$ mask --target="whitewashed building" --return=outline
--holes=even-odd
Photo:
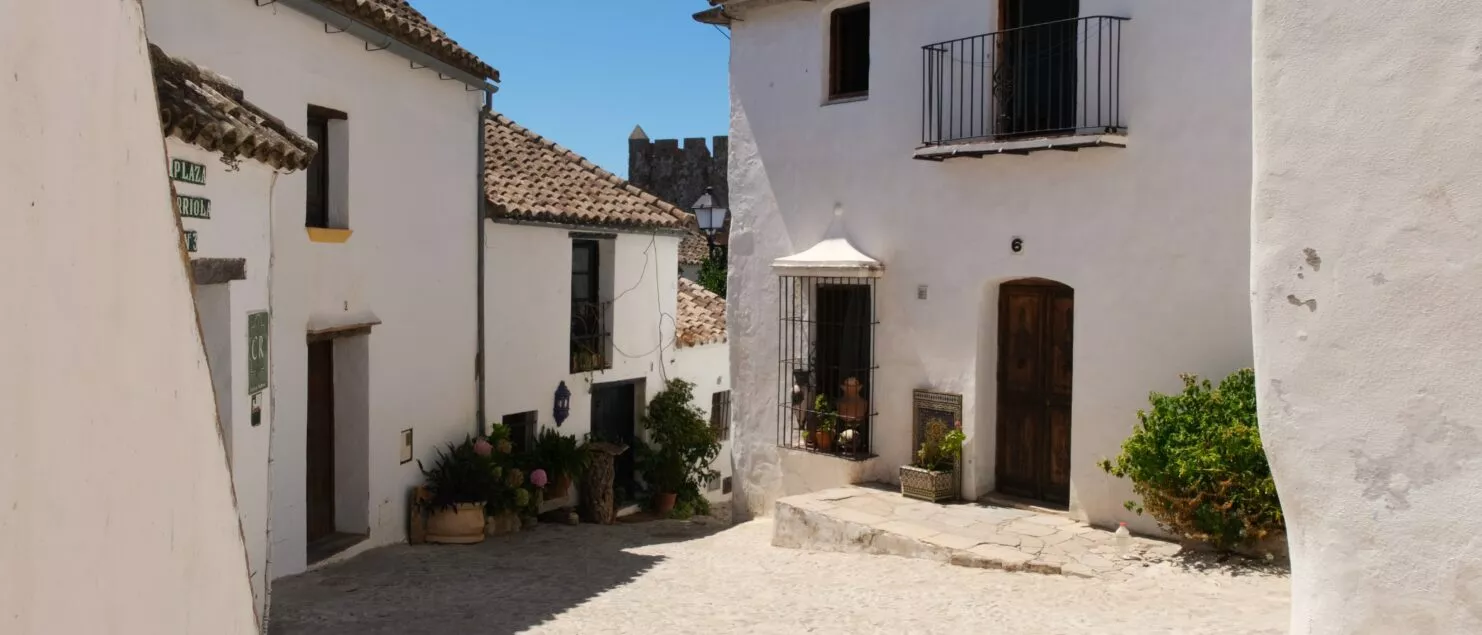
[[[7,87],[0,91],[0,210],[0,289],[5,299],[0,314],[0,496],[0,630],[8,634],[119,633],[247,635],[259,632],[230,475],[218,430],[206,357],[192,302],[191,280],[170,194],[141,9],[137,1],[80,0],[67,2],[5,2],[0,49]]]
[[[735,462],[748,511],[764,515],[778,496],[859,481],[893,481],[917,445],[917,410],[958,416],[968,438],[960,481],[968,499],[995,493],[1066,507],[1076,517],[1103,525],[1126,519],[1137,531],[1154,531],[1153,522],[1124,510],[1131,486],[1102,473],[1096,462],[1115,455],[1151,391],[1176,391],[1180,372],[1219,378],[1251,363],[1249,282],[1250,96],[1250,3],[1134,0],[820,0],[716,0],[697,19],[731,29],[730,280]],[[838,405],[851,377],[860,383],[855,447],[823,454],[810,446],[807,411],[819,395]]]
[[[725,340],[725,301],[678,276],[679,245],[693,230],[693,217],[499,114],[486,124],[486,179],[489,209],[485,232],[487,365],[488,385],[486,408],[492,422],[510,424],[517,445],[528,442],[544,427],[581,438],[588,433],[629,442],[642,435],[641,416],[650,398],[675,376],[696,384],[695,399],[717,427],[728,431],[729,395],[729,350]],[[630,500],[637,493],[633,452],[617,457],[618,500]],[[569,410],[557,421],[554,407],[558,391],[569,392]],[[729,461],[720,460],[716,468],[729,478]]]
[[[1477,231],[1482,224],[1482,152],[1475,140],[1482,135],[1481,12],[1437,2],[1352,3],[1339,0],[1259,0],[1255,14],[1254,97],[1253,312],[1261,431],[1282,502],[1292,562],[1292,634],[1482,633],[1482,544],[1477,539],[1482,469],[1482,324],[1477,317],[1482,270]]]
[[[308,164],[266,170],[246,160],[228,169],[211,152],[172,142],[172,154],[206,167],[206,184],[177,183],[178,193],[210,200],[209,219],[197,214],[183,222],[201,258],[247,258],[245,281],[199,287],[202,312],[207,333],[213,365],[231,368],[221,408],[230,410],[231,459],[258,600],[266,604],[265,581],[304,570],[313,562],[406,538],[409,490],[424,480],[414,460],[432,458],[437,447],[478,429],[479,253],[474,236],[483,213],[480,123],[498,74],[400,0],[307,0],[247,1],[144,0],[149,40],[166,51],[220,74],[262,113],[273,113],[290,135],[307,138],[317,148]],[[270,316],[268,378],[253,416],[255,383],[248,375],[247,323],[264,310]],[[194,215],[200,203],[181,208]]]

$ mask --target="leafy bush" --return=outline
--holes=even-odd
[[[589,463],[590,455],[575,436],[561,434],[553,428],[546,428],[540,432],[536,439],[530,460],[531,467],[548,470],[553,480],[563,475],[573,480],[578,479],[585,471]]]
[[[637,461],[645,482],[659,493],[676,493],[678,503],[696,511],[709,508],[704,502],[703,487],[720,475],[710,466],[722,447],[702,411],[692,404],[694,384],[679,379],[671,379],[665,390],[658,393],[650,402],[642,422],[651,445],[641,442],[637,444]]]
[[[727,291],[727,259],[722,251],[718,254],[711,254],[703,261],[696,281],[703,287],[721,297],[726,297]]]
[[[915,467],[938,472],[953,470],[961,453],[965,435],[960,429],[956,429],[940,419],[933,419],[925,425],[924,439],[916,455]]]
[[[1245,368],[1227,377],[1216,387],[1191,375],[1183,375],[1184,390],[1176,395],[1150,394],[1151,411],[1138,411],[1139,422],[1114,463],[1103,459],[1100,467],[1114,476],[1130,479],[1143,505],[1128,501],[1125,506],[1141,515],[1145,509],[1161,526],[1175,534],[1207,542],[1220,549],[1245,548],[1284,531],[1283,516],[1274,482],[1261,442],[1257,421],[1253,371]]]
[[[498,486],[499,477],[491,454],[492,446],[484,439],[475,439],[470,436],[460,443],[449,443],[446,451],[440,450],[433,468],[428,471],[418,459],[418,466],[426,478],[426,486],[432,498],[424,504],[426,510],[450,509],[461,503],[485,503]]]

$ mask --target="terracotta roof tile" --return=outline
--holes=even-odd
[[[181,58],[170,56],[151,43],[150,50],[160,108],[161,123],[164,133],[207,150],[217,152],[227,159],[247,158],[284,170],[305,169],[318,149],[315,143],[295,132],[279,120],[244,99],[241,90],[228,79]]]
[[[485,124],[486,159],[485,185],[488,198],[493,207],[489,216],[497,218],[617,228],[684,229],[694,225],[692,216],[591,163],[579,155],[518,125],[503,115],[494,115]]]
[[[679,245],[678,254],[679,263],[686,265],[701,265],[708,256],[709,250],[708,243],[704,236],[698,233],[691,233],[685,237]]]
[[[405,0],[315,0],[322,4],[379,30],[405,44],[452,66],[482,79],[499,82],[499,72],[461,46],[444,32],[429,22],[425,16],[414,8]]]
[[[726,333],[726,300],[706,289],[697,283],[684,278],[679,278],[677,311],[676,346],[681,347],[692,347],[725,342],[727,338]]]

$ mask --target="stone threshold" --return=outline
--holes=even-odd
[[[856,485],[785,498],[777,501],[773,546],[821,551],[890,555],[930,560],[960,566],[1121,581],[1132,578],[1132,572],[1160,561],[1172,559],[1182,548],[1177,544],[1135,537],[1125,554],[1115,548],[1113,534],[1060,515],[976,504],[933,504],[906,498],[895,492]]]

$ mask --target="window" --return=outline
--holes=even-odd
[[[528,411],[526,412],[504,415],[501,422],[510,432],[510,439],[514,454],[518,455],[532,448],[534,443],[538,415],[537,411]]]
[[[610,340],[607,310],[609,303],[601,301],[600,290],[602,286],[600,240],[576,239],[572,243],[571,298],[571,373],[606,369],[611,367],[608,351]]]
[[[344,136],[343,122],[348,118],[345,113],[312,105],[308,107],[307,136],[319,146],[306,172],[306,227],[319,228],[345,227],[344,209],[345,147],[341,142]]]
[[[830,28],[830,54],[829,99],[842,99],[867,96],[869,87],[870,48],[870,10],[868,2],[839,9],[832,13]]]
[[[730,436],[730,390],[713,392],[710,415],[711,419],[711,426],[718,441],[728,441]]]
[[[871,457],[875,347],[874,278],[783,276],[780,280],[782,301],[779,306],[779,347],[780,355],[778,444],[783,447],[828,453],[856,459]]]

